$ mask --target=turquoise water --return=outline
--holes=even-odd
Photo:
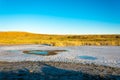
[[[51,55],[56,55],[58,51],[59,52],[62,52],[66,50],[30,50],[28,51],[23,51],[23,53],[31,54],[44,55],[48,55],[46,56]]]
[[[34,54],[46,55],[48,54],[48,51],[29,51],[29,53]]]
[[[97,58],[96,57],[88,56],[79,56],[80,59],[84,59],[91,60],[96,60]]]

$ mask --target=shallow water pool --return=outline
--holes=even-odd
[[[96,60],[98,58],[91,56],[79,56],[80,59],[84,59],[91,60]]]
[[[29,51],[29,53],[33,54],[37,54],[44,55],[48,54],[48,51]]]

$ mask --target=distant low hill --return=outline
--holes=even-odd
[[[120,34],[102,35],[53,35],[41,34],[37,34],[25,32],[0,32],[0,45],[9,45],[24,44],[47,44],[55,46],[75,46],[86,45],[90,45],[105,46],[103,45],[108,46],[120,46]]]

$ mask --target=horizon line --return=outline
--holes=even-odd
[[[61,34],[63,33],[40,33],[27,31],[0,31],[1,32],[21,32],[34,34],[38,34],[51,35],[120,35],[120,33],[87,33],[75,34],[71,33],[73,34],[68,33],[70,34],[66,33]]]

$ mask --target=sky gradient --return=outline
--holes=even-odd
[[[120,0],[0,0],[0,31],[24,31],[36,33],[51,34],[120,34]]]

